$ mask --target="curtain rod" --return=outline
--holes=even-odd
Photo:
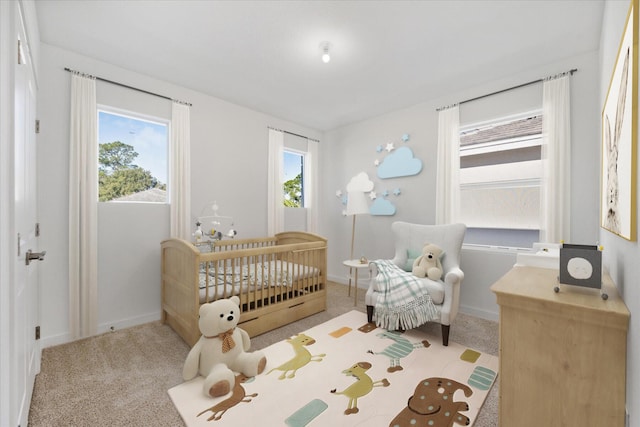
[[[190,103],[176,100],[167,96],[155,93],[142,89],[134,87],[121,83],[106,79],[96,76],[90,74],[84,73],[65,67],[64,70],[69,72],[74,73],[93,78],[97,80],[112,84],[151,95],[180,103],[190,107],[193,105]]]
[[[315,142],[320,142],[319,140],[307,137],[299,134],[284,130],[272,127],[269,126],[268,129],[269,129],[281,132],[306,139]]]
[[[534,84],[542,82],[546,80],[551,79],[562,77],[566,75],[572,75],[579,70],[576,68],[571,70],[554,75],[532,81],[497,91],[487,94],[476,97],[462,101],[460,101],[457,105],[459,105],[488,97],[502,93]],[[437,108],[436,111],[440,111],[451,107],[456,105],[456,104],[452,104],[454,105],[445,106]]]

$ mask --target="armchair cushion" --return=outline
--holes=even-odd
[[[413,268],[413,264],[416,259],[417,258],[422,255],[422,253],[421,249],[419,250],[411,249],[407,249],[407,260],[403,268],[405,270],[403,271],[411,272]]]

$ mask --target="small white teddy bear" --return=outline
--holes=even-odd
[[[442,265],[440,259],[443,253],[443,250],[435,244],[426,244],[423,248],[422,255],[416,258],[413,264],[412,273],[416,276],[422,278],[427,277],[432,280],[436,281],[441,279],[443,272]]]
[[[191,380],[199,374],[205,377],[203,392],[206,396],[215,397],[223,396],[232,390],[235,383],[235,373],[240,373],[248,377],[253,377],[263,372],[267,363],[265,355],[261,351],[249,352],[250,344],[250,338],[247,332],[237,326],[240,316],[239,298],[234,296],[227,299],[221,299],[201,306],[199,312],[199,328],[202,335],[190,351],[186,359],[183,370],[183,377],[185,381]]]

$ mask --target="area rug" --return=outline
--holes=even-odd
[[[440,336],[430,336],[418,330],[390,332],[368,323],[364,313],[351,311],[290,338],[265,348],[268,362],[265,371],[257,376],[236,384],[232,392],[219,398],[206,397],[202,391],[203,378],[199,377],[169,389],[169,395],[187,426],[287,426],[291,427],[318,426],[425,426],[444,427],[472,425],[498,373],[498,358],[460,345],[450,341],[447,347],[442,345]]]

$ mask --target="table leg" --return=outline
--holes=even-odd
[[[350,296],[351,292],[352,276],[352,268],[350,268],[349,271],[348,292],[348,296]]]
[[[358,280],[358,268],[356,268],[355,271],[355,278],[354,297],[354,306],[357,306],[357,298]]]

